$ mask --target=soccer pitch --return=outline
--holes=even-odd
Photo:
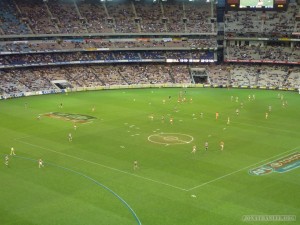
[[[0,225],[31,225],[35,224],[52,225],[92,225],[96,224],[111,225],[186,225],[295,224],[299,224],[300,216],[300,178],[299,174],[300,132],[300,96],[295,92],[241,89],[181,88],[131,89],[82,92],[13,99],[0,101],[0,154],[2,158],[0,169],[0,219]],[[9,157],[9,166],[5,165],[4,156],[9,155],[11,146],[15,148],[16,156]],[[43,168],[38,168],[38,158],[45,162]],[[220,150],[220,142],[224,142],[224,151]],[[204,143],[208,141],[208,150],[205,151]],[[68,134],[72,134],[72,141],[68,139]],[[196,152],[192,153],[193,146],[196,146]],[[263,217],[249,217],[256,214]],[[138,167],[134,170],[134,160]],[[220,114],[216,120],[216,112]],[[178,102],[179,95],[182,101]]]

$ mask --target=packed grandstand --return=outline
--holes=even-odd
[[[26,93],[41,91],[46,93],[58,91],[66,87],[57,86],[55,81],[66,81],[70,88],[92,88],[103,87],[108,88],[114,85],[165,85],[184,84],[192,85],[200,83],[205,86],[228,87],[276,88],[298,90],[300,85],[300,4],[291,0],[284,10],[228,10],[225,6],[225,2],[205,1],[198,0],[190,1],[181,0],[175,1],[137,1],[133,0],[113,1],[85,0],[0,0],[0,98],[7,98],[26,95]]]

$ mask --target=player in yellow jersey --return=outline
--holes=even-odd
[[[222,140],[220,143],[221,151],[225,150],[224,149],[224,142]]]
[[[69,142],[73,142],[72,141],[73,137],[72,139],[72,134],[70,133],[69,132],[68,137]]]
[[[138,161],[136,159],[133,164],[133,169],[136,170],[139,168],[138,163]]]
[[[38,167],[40,168],[44,167],[43,161],[44,160],[40,159],[38,161]]]
[[[12,146],[11,148],[10,155],[16,155],[15,152],[14,148]]]
[[[170,117],[170,124],[173,124],[174,120],[173,121],[173,117]]]
[[[194,153],[195,155],[196,151],[196,145],[194,145],[191,153]]]
[[[206,152],[208,149],[208,142],[206,141],[204,145],[205,149]]]

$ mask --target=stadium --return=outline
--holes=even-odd
[[[0,0],[0,155],[2,160],[0,168],[0,225],[7,225],[245,225],[297,225],[300,219],[300,168],[300,0],[286,0]]]

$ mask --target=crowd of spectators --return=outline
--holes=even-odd
[[[59,0],[52,0],[47,2],[48,7],[51,14],[56,20],[58,26],[60,30],[60,33],[88,33],[88,31],[86,27],[87,25],[85,20],[81,18],[79,13],[77,10],[76,3],[72,1],[70,2]]]
[[[81,2],[77,2],[78,8],[82,18],[85,19],[86,23],[86,29],[87,29],[89,33],[113,33],[113,30],[110,22],[109,22],[107,13],[106,13],[104,5],[93,1],[79,1]]]
[[[21,21],[21,16],[18,12],[16,7],[13,2],[14,1],[6,0],[1,0],[0,3],[0,29],[1,33],[9,35],[19,34],[17,35],[31,33],[31,32],[26,23],[26,21]]]
[[[284,83],[284,86],[287,87],[294,88],[298,88],[299,90],[300,86],[300,68],[295,68],[291,70],[289,70],[288,75]]]
[[[116,33],[138,33],[138,27],[135,21],[135,16],[133,10],[133,8],[131,4],[127,2],[109,2],[105,4],[107,9],[109,17],[113,18],[113,28]]]
[[[167,2],[162,2],[164,12],[164,16],[167,30],[169,32],[179,32],[186,31],[186,25],[183,20],[185,17],[185,13],[183,9],[182,11],[182,3],[173,1],[174,2],[170,2],[166,1]]]
[[[216,17],[216,10],[215,5],[212,9],[210,3],[196,2],[177,2],[173,1],[161,2],[133,2],[129,1],[119,2],[101,2],[97,0],[73,1],[53,0],[49,1],[35,0],[2,0],[0,3],[0,19],[2,22],[0,26],[1,31],[5,34],[32,34],[83,33],[138,33],[142,32],[161,33],[167,32],[180,33],[205,33],[216,32],[216,23],[210,19]],[[300,32],[300,24],[295,20],[299,14],[300,6],[295,2],[289,4],[287,11],[227,11],[225,17],[225,36],[243,36],[247,35],[266,36],[274,35],[277,36],[284,36],[289,35],[293,32]]]
[[[300,14],[300,5],[293,1],[289,2],[289,3],[286,11],[272,10],[261,11],[257,10],[235,11],[228,11],[225,15],[224,30],[225,36],[224,59],[229,62],[240,60],[244,62],[255,61],[271,63],[275,62],[296,64],[300,62],[300,45],[290,37],[300,32],[299,22],[297,18]],[[253,38],[246,40],[230,39],[233,37],[242,37]],[[249,80],[253,77],[249,73]],[[244,76],[242,73],[240,76]]]
[[[95,73],[102,82],[104,86],[115,85],[124,85],[128,84],[120,74],[118,68],[119,67],[109,65],[107,66],[92,66],[91,69],[95,71]]]
[[[58,80],[66,80],[74,87],[92,87],[99,86],[120,85],[143,84],[179,83],[191,83],[191,80],[187,65],[164,65],[160,64],[156,65],[143,65],[135,64],[130,66],[118,65],[113,66],[109,65],[70,66],[58,67],[43,67],[0,70],[0,95],[10,94],[14,93],[34,91],[55,89],[54,83],[53,85],[51,81]]]
[[[224,52],[225,59],[232,60],[264,60],[281,61],[296,62],[300,62],[300,56],[299,45],[295,44],[293,48],[289,46],[281,46],[273,45],[275,46],[269,45],[271,46],[251,45],[253,46],[247,45],[239,45],[241,46],[236,45],[227,47],[227,48]]]
[[[208,84],[220,86],[220,85],[245,86],[275,87],[286,88],[300,88],[300,67],[295,67],[272,65],[227,64],[215,65],[197,65],[163,64],[135,64],[126,65],[85,65],[45,67],[37,67],[0,70],[0,95],[23,92],[47,90],[58,88],[50,81],[59,80],[66,80],[74,87],[89,87],[119,85],[146,84],[181,83],[184,84],[194,82],[191,72],[193,68],[200,67],[208,77]]]
[[[300,68],[296,66],[294,67],[289,66],[273,65],[262,65],[236,64],[232,64],[226,69],[229,73],[230,81],[229,83],[232,85],[241,86],[252,86],[269,87],[292,88],[300,88]]]
[[[230,71],[229,76],[230,74],[230,79],[229,83],[232,85],[237,86],[255,86],[258,84],[257,81],[258,75],[256,67],[253,67],[249,66],[248,68],[244,66],[232,66],[232,68],[228,71]]]
[[[281,87],[285,86],[285,82],[287,78],[288,74],[288,70],[286,67],[278,66],[273,66],[273,69],[271,70],[268,69],[270,68],[263,66],[257,71],[258,76],[257,83],[260,86],[270,86]]]
[[[289,3],[287,11],[237,11],[228,11],[225,16],[224,31],[226,37],[238,36],[236,37],[242,36],[273,37],[282,37],[291,36],[293,32],[300,32],[300,26],[295,25],[297,24],[296,18],[300,11],[300,6],[296,3]]]
[[[49,16],[49,11],[47,10],[47,6],[44,2],[40,1],[24,0],[18,0],[17,4],[22,13],[22,15],[21,13],[22,18],[26,18],[29,26],[35,34],[55,34],[60,32],[59,28],[56,25],[51,19],[51,16]]]
[[[0,25],[0,29],[5,34],[47,34],[70,33],[142,33],[146,32],[155,33],[169,32],[178,33],[206,33],[215,32],[216,24],[209,19],[214,17],[210,3],[184,2],[177,2],[173,1],[163,2],[141,2],[137,1],[109,2],[101,2],[98,0],[72,1],[56,0],[47,1],[39,0],[16,0],[12,1],[6,0],[0,1],[0,21],[4,21]]]
[[[220,86],[222,85],[224,86],[229,84],[230,74],[229,71],[230,71],[229,68],[223,65],[217,65],[213,66],[205,66],[206,72],[209,76],[209,79],[212,84]]]
[[[186,25],[187,27],[187,31],[191,33],[206,33],[213,32],[215,29],[215,23],[212,23],[211,20],[214,16],[210,13],[211,7],[210,3],[206,4],[204,4],[200,2],[187,2],[185,6],[185,10],[187,21]],[[202,10],[195,10],[195,8],[200,9]]]
[[[165,23],[162,22],[163,16],[162,10],[161,9],[160,4],[153,4],[150,2],[137,2],[134,4],[136,9],[138,19],[139,18],[141,18],[140,24],[141,28],[141,32],[159,33],[166,32],[166,28]],[[184,29],[183,31],[180,32],[184,32]]]

